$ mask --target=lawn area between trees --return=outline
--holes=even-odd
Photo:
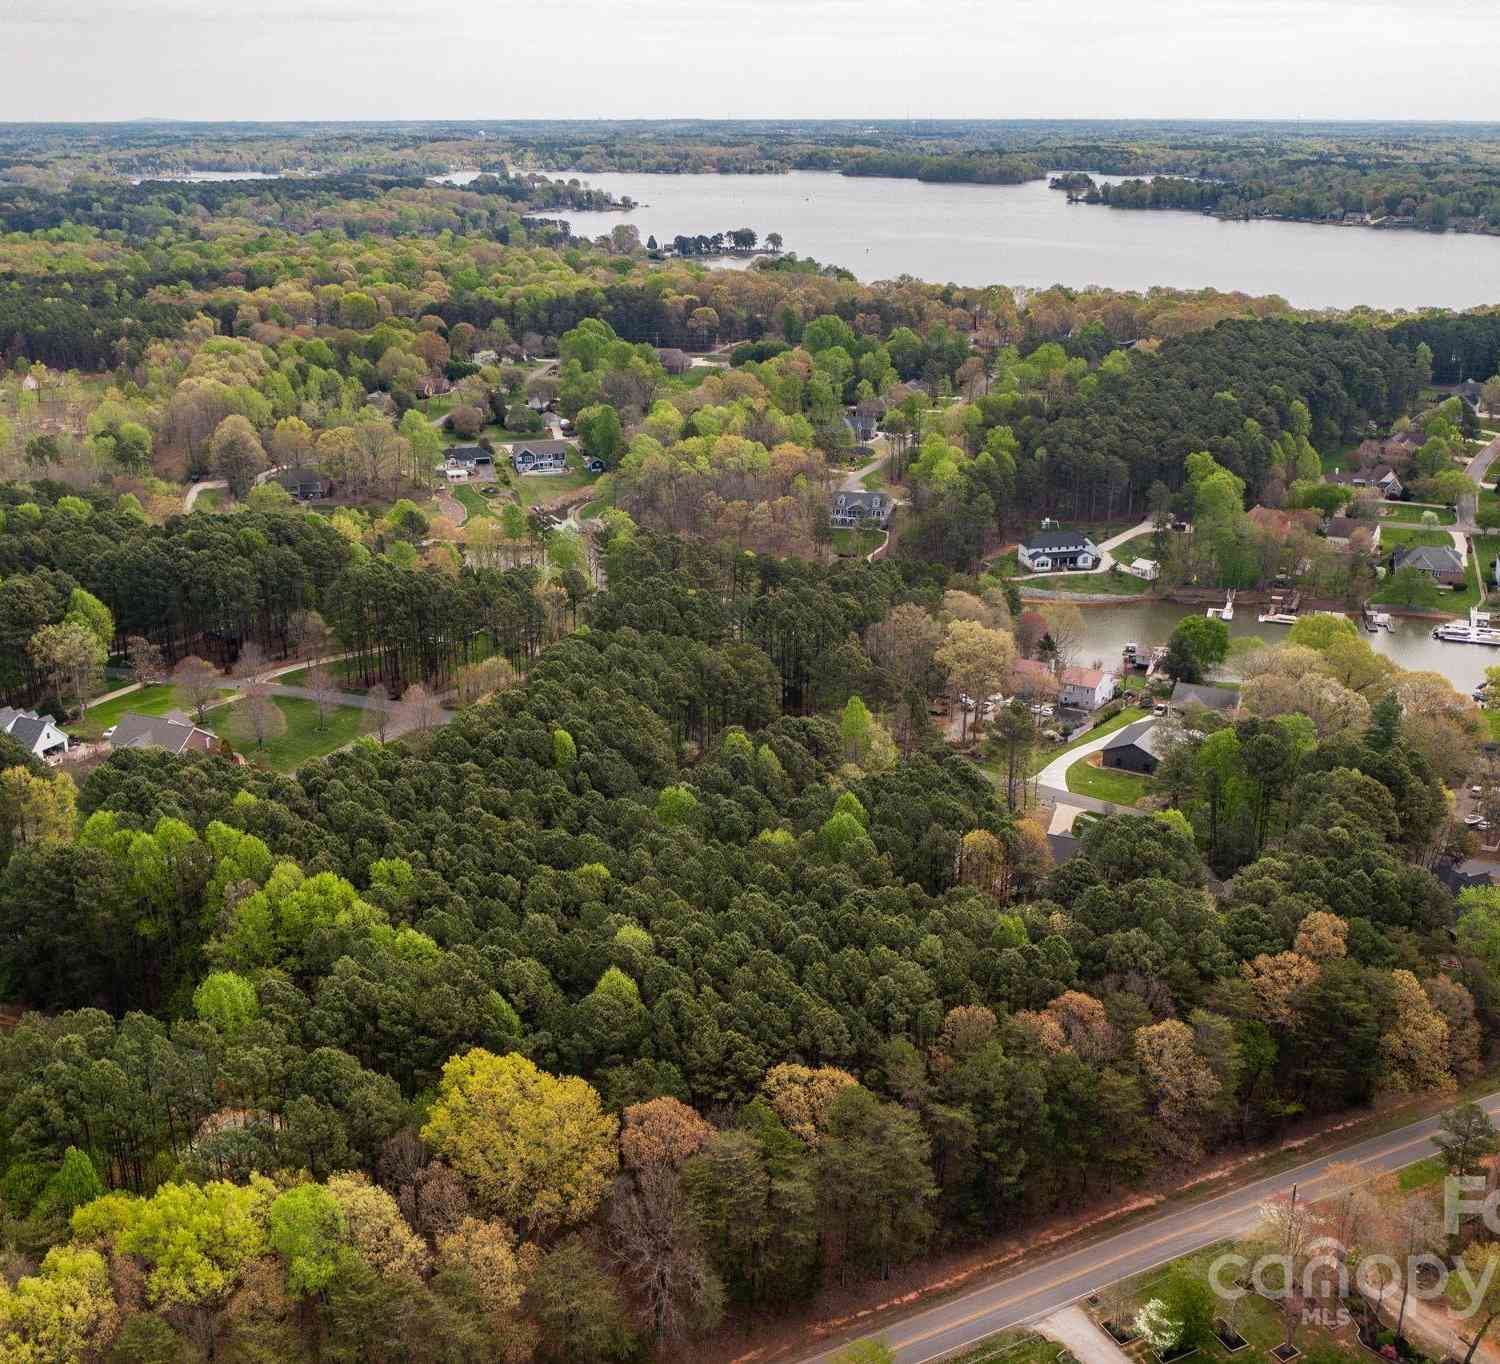
[[[360,736],[364,710],[351,706],[328,706],[326,714],[326,729],[318,729],[318,703],[307,699],[276,697],[274,703],[286,718],[287,732],[257,748],[254,743],[236,739],[231,730],[233,705],[218,707],[207,712],[204,726],[225,738],[252,764],[263,765],[279,772],[289,772],[312,759],[325,756],[348,744]]]
[[[845,557],[865,556],[872,552],[883,542],[885,535],[882,531],[870,529],[858,530],[840,528],[833,531],[831,544],[835,554]]]
[[[1452,537],[1447,531],[1432,527],[1382,525],[1380,535],[1381,549],[1388,551],[1401,547],[1421,546],[1440,547],[1451,547]]]
[[[1033,776],[1059,757],[1067,753],[1144,717],[1150,713],[1148,709],[1127,705],[1119,712],[1066,744],[1054,747],[1049,745],[1041,746],[1033,761],[1032,774]]]

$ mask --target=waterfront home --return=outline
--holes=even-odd
[[[1143,558],[1137,558],[1128,565],[1121,565],[1124,571],[1145,581],[1156,581],[1160,576],[1160,566],[1156,560]]]
[[[1391,556],[1391,569],[1393,573],[1402,568],[1413,567],[1424,573],[1440,585],[1461,590],[1467,583],[1465,558],[1451,547],[1423,546],[1410,546],[1397,549]]]
[[[1180,714],[1189,704],[1220,712],[1233,711],[1239,705],[1239,690],[1235,688],[1196,684],[1179,681],[1174,684],[1168,703],[1171,709]]]
[[[1093,570],[1099,562],[1099,550],[1087,535],[1081,532],[1062,530],[1045,530],[1032,533],[1018,546],[1018,563],[1031,572],[1045,572],[1061,570]]]
[[[1116,689],[1116,680],[1113,674],[1095,668],[1069,667],[1062,671],[1059,699],[1061,705],[1089,712],[1094,711],[1114,697]]]

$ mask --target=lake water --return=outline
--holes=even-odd
[[[626,221],[660,240],[749,226],[761,234],[780,231],[788,250],[847,268],[865,282],[910,274],[924,280],[978,286],[995,283],[1044,288],[1056,283],[1142,291],[1154,285],[1278,294],[1300,307],[1467,307],[1500,301],[1500,238],[1265,222],[1232,223],[1189,212],[1112,210],[1099,206],[1069,205],[1065,195],[1036,180],[1020,186],[936,185],[911,180],[852,178],[824,172],[796,172],[784,175],[577,174],[582,182],[639,203],[633,212],[561,212],[577,235],[595,237]],[[477,173],[459,173],[444,180],[461,184]]]
[[[1485,669],[1500,663],[1500,650],[1480,646],[1444,643],[1431,638],[1434,621],[1396,619],[1394,631],[1360,632],[1375,651],[1388,657],[1405,669],[1440,673],[1465,695],[1484,678]],[[1082,607],[1086,633],[1077,655],[1082,663],[1117,667],[1126,641],[1143,646],[1164,643],[1179,620],[1204,609],[1152,603]],[[1245,605],[1229,624],[1231,639],[1259,637],[1272,644],[1284,642],[1289,627],[1257,623],[1257,606]]]

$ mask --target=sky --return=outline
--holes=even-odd
[[[148,118],[224,120],[737,117],[1247,118],[1485,120],[1500,118],[1495,72],[1500,7],[1492,0],[918,0],[390,0],[0,0],[0,121],[82,121]]]

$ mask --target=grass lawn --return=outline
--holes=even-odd
[[[867,491],[878,491],[891,486],[890,473],[890,458],[861,479],[861,484]]]
[[[144,688],[100,705],[90,707],[80,721],[68,725],[67,729],[75,738],[97,739],[103,730],[117,724],[125,713],[132,712],[150,716],[160,716],[179,709],[186,711],[190,709],[176,700],[171,685],[159,684]]]
[[[1069,767],[1066,774],[1067,789],[1071,792],[1118,804],[1133,805],[1145,792],[1148,779],[1140,774],[1093,766],[1089,758],[1081,758]]]
[[[597,499],[583,505],[578,511],[577,515],[580,522],[601,515],[608,505],[603,499]]]
[[[1487,726],[1490,740],[1500,743],[1500,710],[1487,710],[1483,712]]]
[[[1482,580],[1487,588],[1493,586],[1494,580],[1493,570],[1496,558],[1500,555],[1500,533],[1471,536],[1471,542]]]
[[[872,529],[863,531],[840,527],[832,532],[832,546],[835,554],[844,557],[864,556],[874,551],[884,540],[884,532]]]
[[[1149,531],[1123,542],[1110,552],[1117,561],[1128,564],[1135,558],[1155,558],[1155,532]]]
[[[1391,521],[1381,523],[1389,525],[1399,524],[1420,526],[1423,516],[1430,511],[1436,516],[1438,524],[1444,526],[1453,526],[1457,519],[1455,510],[1450,506],[1432,506],[1396,503],[1385,505],[1394,509]]]
[[[1398,1172],[1397,1179],[1398,1187],[1404,1194],[1442,1182],[1447,1173],[1447,1168],[1442,1156],[1433,1156],[1403,1168]]]
[[[1064,1351],[1062,1345],[1022,1329],[1005,1331],[986,1340],[973,1349],[953,1358],[950,1364],[1055,1364]]]
[[[570,492],[590,485],[595,481],[595,476],[587,472],[583,465],[583,456],[575,448],[567,455],[567,472],[562,474],[517,475],[515,479],[519,499],[524,506],[549,499],[560,493]]]
[[[1419,546],[1448,547],[1452,545],[1452,539],[1449,533],[1441,529],[1416,526],[1403,526],[1381,525],[1380,543],[1382,550],[1393,550],[1399,547]]]
[[[1113,732],[1136,720],[1144,718],[1150,711],[1144,708],[1127,706],[1116,715],[1087,731],[1067,744],[1058,746],[1042,745],[1033,760],[1032,775],[1062,755],[1102,736]]]
[[[1102,573],[1045,575],[1019,580],[1017,585],[1023,594],[1029,589],[1087,594],[1103,594],[1125,596],[1141,595],[1150,592],[1150,584],[1124,572],[1112,571]]]
[[[224,505],[228,500],[228,489],[202,489],[194,501],[194,511],[200,510],[211,513],[216,513],[224,509]]]
[[[350,706],[328,707],[326,729],[318,730],[317,704],[310,700],[277,696],[275,703],[287,720],[286,733],[257,749],[253,741],[237,740],[229,730],[233,706],[224,706],[208,712],[205,726],[228,738],[250,763],[286,773],[308,761],[329,754],[360,737],[363,710]]]
[[[454,499],[466,508],[470,518],[479,517],[497,517],[503,506],[516,500],[514,494],[502,485],[486,485],[460,484],[450,490]],[[479,490],[480,486],[493,486],[501,489],[494,495],[486,498]]]

